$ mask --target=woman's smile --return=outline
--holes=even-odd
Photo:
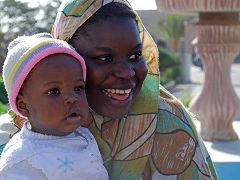
[[[120,101],[124,101],[128,99],[132,90],[130,89],[106,89],[102,91],[109,97],[115,100]]]

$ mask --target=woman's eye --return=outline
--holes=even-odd
[[[140,53],[136,53],[130,56],[129,59],[135,61],[140,60],[138,59],[142,57],[142,52],[138,52]]]
[[[86,88],[83,86],[77,86],[79,87],[75,87],[74,90],[76,92],[80,92],[84,90]]]
[[[106,56],[104,57],[100,57],[98,58],[100,61],[109,63],[113,61],[113,58],[110,56]]]
[[[51,89],[47,91],[47,94],[51,95],[56,96],[60,94],[60,90],[56,88],[52,89]]]

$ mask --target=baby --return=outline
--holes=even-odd
[[[27,121],[23,124],[23,128],[16,134],[11,139],[4,148],[0,162],[0,179],[48,179],[52,180],[81,179],[108,179],[108,175],[103,163],[97,144],[93,136],[87,128],[81,127],[86,125],[89,111],[85,91],[86,69],[85,63],[82,57],[69,45],[64,41],[53,39],[51,35],[46,33],[42,33],[31,36],[23,36],[16,39],[9,44],[7,56],[3,68],[3,76],[5,87],[7,91],[11,108],[18,114],[27,118]]]

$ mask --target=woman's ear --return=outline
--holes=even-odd
[[[16,99],[16,105],[18,110],[23,116],[27,117],[29,116],[29,112],[27,108],[27,104],[25,99],[23,95],[20,93],[19,93]]]

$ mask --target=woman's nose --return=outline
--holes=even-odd
[[[72,104],[78,101],[77,95],[74,93],[70,93],[66,95],[64,100],[64,104],[67,105]]]
[[[130,79],[135,76],[135,72],[134,65],[128,62],[120,62],[118,63],[117,63],[113,66],[115,66],[113,69],[113,75],[116,77],[126,79]]]

